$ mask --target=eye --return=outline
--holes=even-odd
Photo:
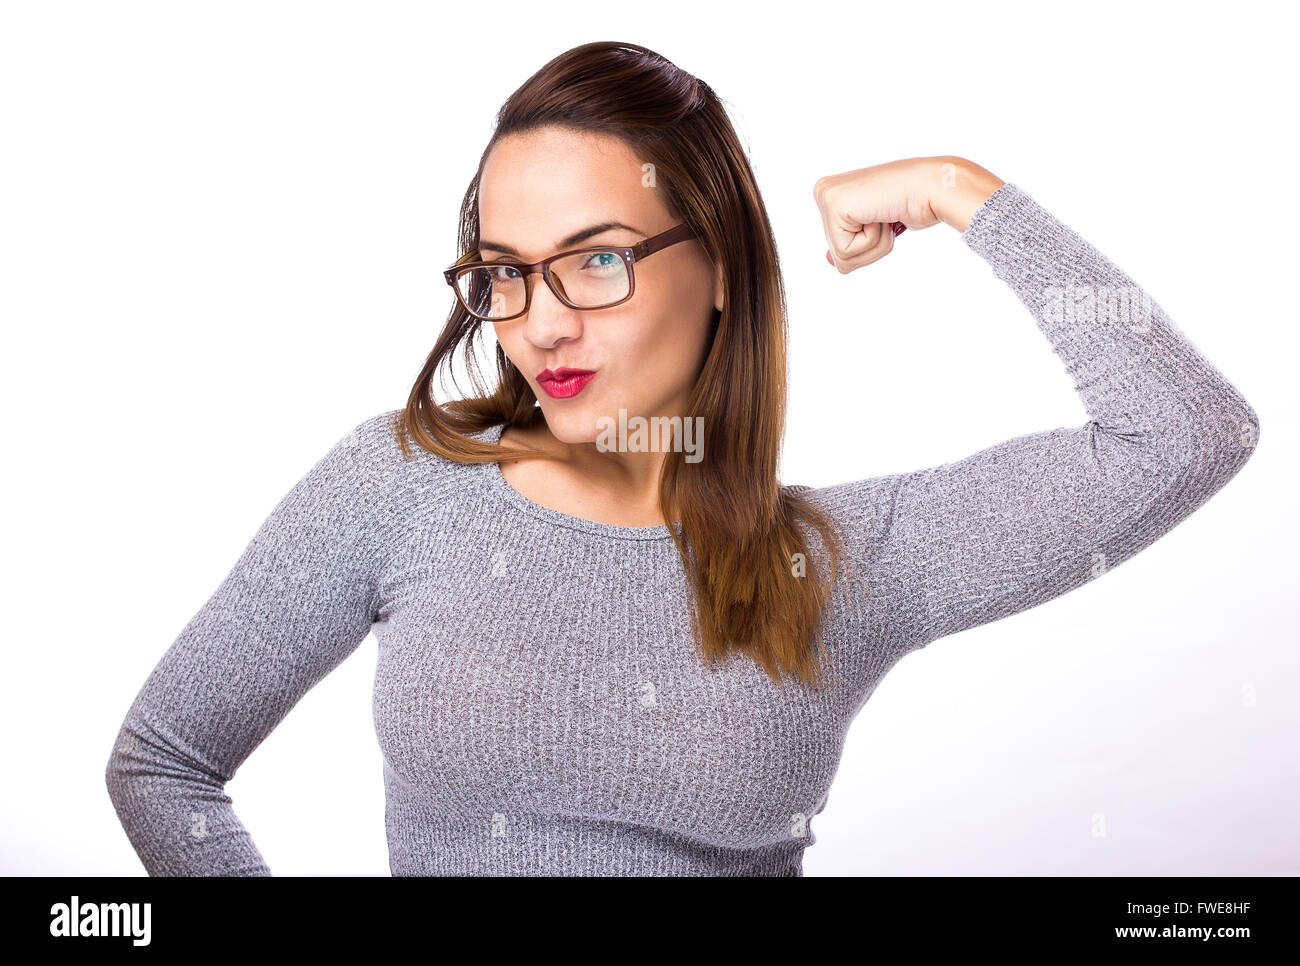
[[[503,281],[516,279],[520,276],[517,269],[505,263],[495,263],[486,267],[494,280]]]
[[[589,270],[596,274],[607,273],[622,270],[622,260],[618,253],[609,251],[591,253],[583,270]]]

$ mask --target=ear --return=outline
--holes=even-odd
[[[721,265],[715,267],[715,277],[714,300],[715,309],[720,312],[723,308],[725,300],[725,291],[723,271]]]

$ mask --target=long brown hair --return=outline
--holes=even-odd
[[[461,205],[458,252],[478,248],[478,191],[483,166],[495,142],[508,135],[553,125],[619,137],[650,165],[672,216],[694,228],[699,243],[724,274],[724,307],[715,317],[711,346],[684,416],[702,416],[710,441],[700,462],[685,465],[683,452],[668,451],[660,480],[660,506],[666,520],[681,519],[681,535],[670,527],[693,593],[693,631],[705,663],[721,662],[732,651],[750,656],[779,684],[783,672],[815,686],[823,682],[813,644],[825,654],[820,620],[845,551],[833,525],[816,507],[777,481],[776,474],[786,415],[788,334],[785,295],[775,241],[752,169],[719,98],[708,85],[647,48],[632,43],[596,42],[572,48],[547,63],[510,96],[498,113],[495,128]],[[410,459],[409,436],[425,450],[454,461],[478,463],[548,455],[469,439],[464,435],[501,423],[526,429],[543,417],[527,380],[497,344],[495,387],[486,387],[473,350],[482,325],[457,302],[413,386],[398,427],[402,453]],[[434,376],[465,344],[464,365],[476,393],[438,405],[432,394]],[[830,575],[820,573],[801,526],[815,527],[831,553]]]

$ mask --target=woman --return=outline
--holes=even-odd
[[[370,417],[340,441],[275,508],[223,583],[167,651],[127,713],[106,773],[119,818],[150,874],[271,874],[222,789],[239,766],[305,693],[375,631],[379,647],[373,712],[383,758],[391,871],[395,874],[800,874],[812,818],[824,808],[849,724],[887,671],[909,650],[1057,597],[1128,559],[1188,516],[1240,469],[1252,452],[1259,424],[1250,406],[1129,278],[1021,190],[962,157],[913,158],[822,179],[815,185],[834,265],[845,273],[886,255],[898,231],[947,224],[1016,292],[1073,376],[1090,421],[1008,440],[954,463],[816,489],[776,482],[785,403],[786,316],[776,248],[753,173],[713,90],[649,50],[628,43],[579,46],[548,63],[507,101],[461,210],[461,258],[447,271],[456,305],[404,408]],[[476,394],[435,405],[432,379],[487,323],[497,338],[495,386],[487,389],[469,353]],[[665,436],[636,432],[642,418],[674,420]]]

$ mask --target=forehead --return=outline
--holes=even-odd
[[[644,186],[642,163],[628,144],[613,136],[549,127],[503,138],[493,146],[483,166],[478,189],[480,233],[484,237],[542,258],[564,237],[595,224],[610,221],[622,221],[648,233],[666,219],[667,211],[654,187]]]

